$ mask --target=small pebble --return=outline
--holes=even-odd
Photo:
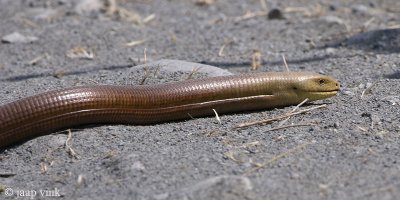
[[[326,48],[326,50],[325,50],[327,54],[335,54],[336,50],[337,49],[333,48],[329,47],[330,48]]]
[[[15,32],[8,35],[2,37],[1,41],[4,43],[28,43],[33,42],[38,40],[38,38],[33,36],[25,36],[17,32]]]
[[[90,14],[93,12],[99,12],[103,7],[103,5],[101,1],[99,0],[81,0],[76,6],[74,11],[80,15]]]
[[[136,161],[131,165],[131,169],[135,170],[144,171],[146,169],[142,162],[138,161]]]
[[[336,16],[330,15],[322,17],[321,18],[322,20],[328,23],[344,24],[346,23],[340,18]]]
[[[353,5],[351,8],[353,13],[358,14],[368,15],[372,12],[370,12],[370,8],[364,5],[360,4],[355,4],[357,5]]]
[[[372,122],[376,123],[380,123],[381,121],[380,117],[377,115],[373,114],[372,113],[370,117]]]
[[[272,9],[271,9],[268,14],[268,19],[285,19],[285,16],[284,18],[283,14],[280,9],[276,8]]]
[[[355,94],[355,93],[349,90],[344,90],[343,89],[342,94],[352,96],[356,95]]]

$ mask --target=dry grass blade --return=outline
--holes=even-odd
[[[144,64],[147,64],[147,48],[144,48]]]
[[[366,31],[369,25],[374,21],[375,21],[375,17],[373,17],[371,18],[364,23],[362,27],[362,30],[365,31]]]
[[[197,68],[193,68],[191,72],[186,79],[187,80],[192,79],[194,75],[198,72],[201,67],[195,67]]]
[[[241,16],[234,18],[234,21],[237,22],[243,21],[246,20],[257,17],[263,16],[267,16],[269,12],[265,11],[260,11],[258,12],[248,12]]]
[[[65,146],[69,155],[76,159],[79,159],[79,157],[77,153],[75,152],[70,143],[70,142],[72,138],[72,133],[70,129],[66,130],[68,131],[68,136],[66,142],[65,141]]]
[[[144,67],[144,75],[142,79],[139,84],[140,85],[144,85],[146,81],[150,76],[150,71],[147,65]]]
[[[243,161],[238,159],[239,158],[236,158],[233,151],[229,151],[223,154],[225,155],[225,156],[233,161],[237,163],[243,163]]]
[[[304,100],[300,103],[290,112],[288,113],[292,113],[299,109],[300,107],[301,106],[309,100],[307,97],[305,100]],[[283,120],[279,123],[278,127],[283,126],[290,118],[291,117],[287,117],[287,118]]]
[[[221,57],[225,56],[224,51],[226,47],[226,46],[230,45],[234,43],[234,40],[227,40],[229,41],[225,41],[224,43],[220,48],[218,54],[219,57]]]
[[[126,43],[125,46],[129,47],[133,47],[144,43],[148,40],[144,39],[141,39],[143,40],[137,40]]]
[[[282,58],[287,72],[289,72],[290,71],[287,63],[285,58],[284,54],[282,54]]]
[[[316,17],[325,15],[326,11],[323,6],[319,5],[321,4],[316,4],[316,5],[309,7],[286,7],[284,10],[285,13],[301,13],[303,16],[308,17]]]
[[[95,55],[94,55],[93,51],[86,49],[82,47],[74,47],[67,52],[66,56],[70,58],[88,59],[90,60],[94,59]]]
[[[325,108],[328,106],[325,104],[318,106],[307,109],[306,109],[291,113],[289,113],[276,117],[268,119],[256,121],[248,122],[240,124],[235,127],[236,129],[241,128],[249,127],[250,126],[263,124],[272,123],[272,122],[282,120],[286,118],[291,116],[300,114],[312,111],[313,110],[321,108]]]
[[[144,75],[142,79],[139,84],[142,85],[144,85],[146,81],[150,76],[150,70],[148,65],[147,64],[147,50],[148,49],[144,48],[144,66],[145,64],[144,69]]]
[[[42,174],[45,174],[48,170],[48,169],[47,165],[43,162],[41,162],[40,165],[40,170]]]
[[[33,59],[27,63],[30,65],[35,65],[40,61],[46,57],[47,57],[47,54],[43,54],[43,55],[38,56]]]
[[[156,15],[154,14],[152,14],[143,19],[143,23],[146,24],[152,21],[156,18]]]
[[[258,49],[253,49],[252,57],[251,68],[253,70],[257,70],[261,67],[262,63],[262,59],[261,56],[262,58],[261,51]]]
[[[224,53],[223,52],[227,44],[223,44],[220,48],[219,53],[218,51],[218,56],[221,57],[225,56],[224,55]]]
[[[214,111],[216,120],[220,123],[218,124],[222,124],[219,116],[216,110],[214,108],[213,111]]]

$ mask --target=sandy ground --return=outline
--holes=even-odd
[[[252,56],[259,51],[262,65],[257,71],[284,71],[283,53],[291,71],[311,71],[327,74],[340,80],[343,89],[337,97],[302,106],[302,110],[326,103],[328,107],[292,117],[286,124],[316,124],[311,126],[271,130],[279,126],[279,122],[262,126],[253,126],[238,130],[232,130],[237,124],[273,117],[291,111],[293,107],[221,116],[221,125],[213,117],[147,126],[123,125],[102,125],[84,128],[73,128],[70,144],[77,156],[72,156],[65,145],[68,135],[65,131],[36,138],[0,151],[0,199],[181,199],[397,199],[400,194],[400,2],[396,0],[347,1],[313,0],[289,1],[267,0],[265,6],[258,0],[218,0],[205,5],[186,0],[124,0],[116,6],[95,1],[0,0],[0,104],[40,92],[79,85],[102,84],[139,84],[144,76],[143,64],[145,50],[147,63],[164,59],[184,60],[191,63],[163,60],[173,65],[161,64],[162,73],[150,76],[145,83],[153,84],[227,73],[251,73]],[[198,66],[197,62],[222,68],[200,67],[209,69],[191,74]],[[282,16],[270,14],[273,9],[281,11]]]

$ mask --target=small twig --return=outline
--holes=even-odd
[[[299,107],[306,103],[309,99],[307,98],[304,100],[295,107],[291,112],[292,113],[296,111],[298,108],[299,110]]]
[[[325,108],[328,106],[325,104],[318,106],[307,109],[302,110],[295,112],[286,114],[273,118],[262,120],[250,122],[240,124],[235,127],[236,129],[239,128],[250,127],[248,126],[263,124],[272,123],[272,122],[284,119],[290,116],[296,115],[304,113],[317,109],[321,108]]]
[[[360,126],[356,125],[357,128],[364,132],[367,132],[369,130],[365,128]]]
[[[307,97],[305,100],[304,100],[296,106],[293,110],[288,113],[288,114],[291,113],[295,112],[297,109],[309,100]],[[279,128],[279,126],[283,126],[283,124],[285,124],[290,118],[291,117],[287,117],[287,118],[280,122],[278,126]]]
[[[220,123],[218,124],[222,124],[219,116],[216,110],[215,109],[211,109],[214,111],[216,120]]]
[[[44,54],[39,56],[38,56],[33,59],[27,63],[30,65],[35,65],[46,56],[48,55]]]
[[[234,18],[235,23],[236,22],[239,22],[245,20],[251,19],[251,18],[263,16],[267,16],[269,12],[265,11],[261,11],[257,12],[248,12],[241,16]]]
[[[187,113],[188,115],[191,119],[196,119],[189,113]]]
[[[323,7],[319,4],[309,7],[286,7],[284,10],[285,13],[300,13],[306,17],[321,16],[325,13],[325,11]]]
[[[220,48],[219,53],[218,51],[218,55],[219,57],[223,57],[224,55],[224,53],[223,52],[227,44],[225,42]]]
[[[70,142],[72,138],[72,133],[70,129],[66,130],[68,131],[68,134],[67,139],[65,143],[65,147],[67,148],[67,151],[70,155],[71,156],[77,159],[79,159],[79,158],[78,154],[74,151],[70,143]]]
[[[253,49],[252,57],[251,68],[253,70],[257,70],[261,67],[262,63],[262,59],[261,56],[262,58],[261,51],[258,49]]]
[[[146,24],[152,21],[156,18],[156,16],[154,13],[148,16],[143,19],[143,23]]]
[[[288,65],[285,58],[284,54],[282,54],[282,58],[285,66],[286,67],[286,71],[290,72],[288,71],[290,71],[288,67]]]
[[[234,156],[234,152],[233,151],[229,151],[223,154],[225,155],[225,156],[233,161],[237,163],[243,163],[243,161],[238,159]]]
[[[225,40],[225,41],[221,47],[220,48],[218,54],[219,58],[220,57],[226,56],[224,55],[224,51],[226,47],[226,46],[230,45],[235,42],[233,41],[235,40]]]
[[[150,70],[148,65],[147,64],[147,50],[148,49],[144,48],[144,70],[145,72],[143,77],[140,83],[140,85],[144,85],[146,80],[149,78],[150,74]]]
[[[361,32],[362,32],[366,31],[368,27],[375,19],[373,16],[372,18],[371,18],[363,24],[361,28]]]
[[[94,52],[92,50],[84,48],[85,47],[81,47],[77,46],[79,47],[75,47],[67,51],[66,56],[73,59],[77,58],[78,59],[86,59],[93,60],[95,56]]]
[[[280,159],[285,157],[295,152],[298,152],[299,150],[304,148],[310,144],[311,144],[311,142],[307,142],[309,143],[301,144],[299,145],[282,153],[275,156],[261,164],[258,165],[253,168],[250,169],[245,172],[244,175],[249,175],[249,174],[267,166],[275,162]]]
[[[43,162],[40,163],[41,173],[44,174],[46,173],[48,169],[47,165]]]
[[[129,47],[133,47],[144,43],[148,40],[147,39],[143,39],[141,40],[137,40],[126,43],[125,46]]]
[[[191,72],[186,79],[188,80],[193,78],[194,75],[198,72],[201,67],[195,67],[197,68],[193,68]]]
[[[147,64],[147,48],[144,48],[144,64]]]
[[[149,77],[150,75],[150,71],[147,65],[144,67],[144,75],[140,83],[138,84],[143,85],[144,85],[146,81]]]

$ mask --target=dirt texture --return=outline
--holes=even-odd
[[[183,199],[397,199],[400,195],[400,0],[302,0],[298,1],[284,0],[117,0],[0,0],[0,105],[44,91],[82,85],[109,84],[119,85],[156,84],[193,78],[261,71],[284,71],[283,54],[291,71],[313,71],[334,77],[340,81],[342,88],[336,97],[303,105],[299,109],[308,109],[325,103],[328,107],[292,117],[282,126],[295,125],[275,130],[282,121],[233,130],[238,124],[275,117],[291,111],[296,106],[220,116],[221,124],[213,116],[183,121],[144,126],[132,125],[96,125],[88,127],[71,127],[71,138],[66,146],[68,131],[62,131],[36,138],[0,151],[0,199]],[[150,74],[144,81],[148,70]]]

